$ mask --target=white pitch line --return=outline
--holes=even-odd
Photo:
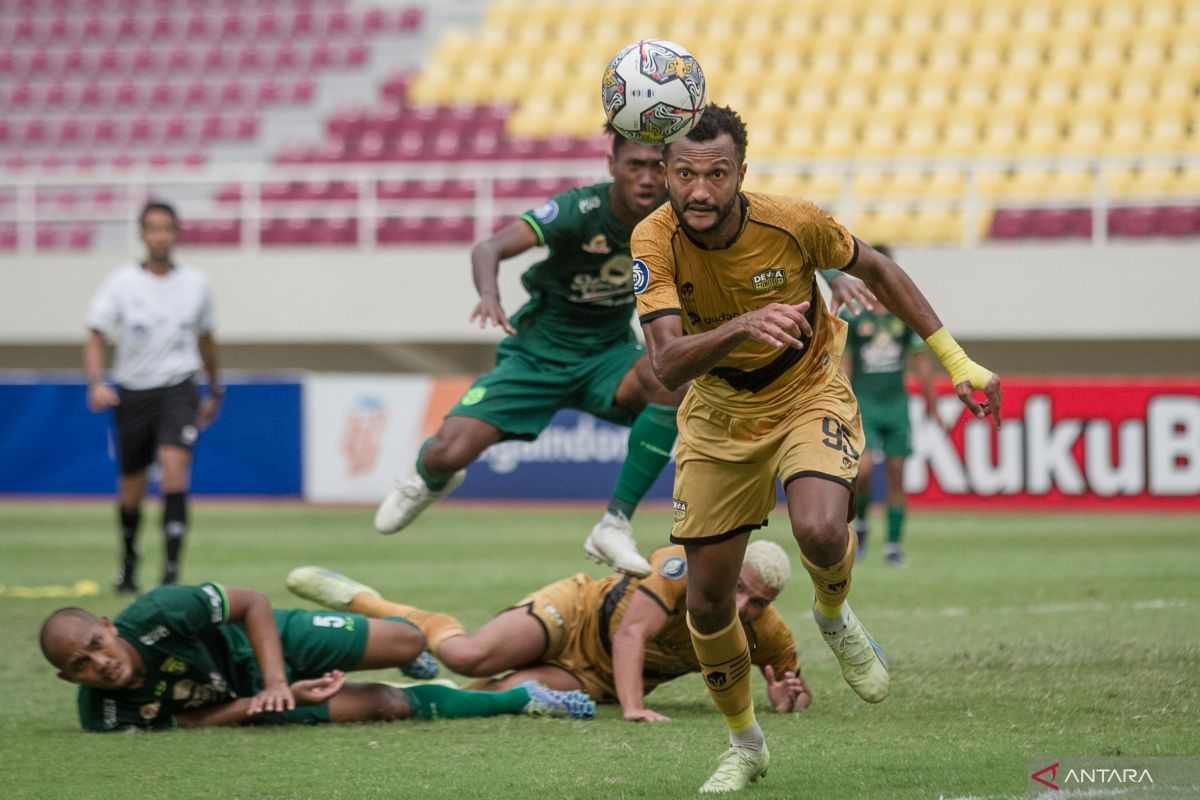
[[[1144,611],[1149,610],[1170,610],[1188,608],[1193,604],[1188,600],[1158,598],[1120,603],[1090,602],[1034,604],[1026,606],[1008,606],[975,609],[959,606],[949,606],[931,609],[927,608],[905,609],[877,609],[870,612],[872,617],[962,617],[974,615],[1037,615],[1117,611],[1122,610]]]

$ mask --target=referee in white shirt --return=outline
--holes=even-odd
[[[187,498],[190,481],[192,449],[199,433],[216,419],[225,393],[219,379],[210,290],[207,278],[198,271],[172,261],[172,251],[178,239],[178,216],[170,204],[149,202],[140,215],[141,237],[148,251],[144,261],[127,263],[110,274],[89,304],[86,321],[88,332],[82,353],[88,382],[87,407],[97,413],[113,407],[119,463],[119,516],[124,555],[114,584],[118,592],[137,593],[138,552],[136,545],[149,467],[157,459],[163,498],[162,527],[165,541],[164,584],[178,581],[179,558],[188,523]],[[104,372],[106,340],[115,346],[112,376],[115,389],[106,382]],[[208,392],[201,400],[194,378],[202,366],[207,375]]]

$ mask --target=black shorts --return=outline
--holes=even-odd
[[[196,424],[199,401],[196,385],[192,378],[173,386],[143,390],[117,389],[120,402],[114,409],[120,475],[129,475],[142,472],[154,462],[157,448],[161,446],[171,446],[192,449],[198,434]]]

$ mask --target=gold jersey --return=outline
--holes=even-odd
[[[705,403],[735,417],[756,416],[791,408],[820,392],[836,371],[846,337],[846,323],[830,314],[814,282],[818,269],[845,269],[855,264],[859,245],[847,229],[815,205],[803,199],[744,192],[742,196],[743,228],[730,246],[712,251],[701,248],[687,236],[670,204],[664,204],[636,226],[631,242],[639,317],[643,323],[667,314],[680,314],[684,335],[705,333],[742,314],[773,303],[795,304],[811,302],[807,317],[814,333],[803,349],[778,348],[753,340],[744,341],[711,370],[693,381],[693,389]]]

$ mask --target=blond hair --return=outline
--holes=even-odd
[[[773,542],[765,540],[757,540],[750,543],[746,549],[743,563],[751,566],[767,588],[777,591],[782,591],[790,577],[791,572],[790,561],[786,552],[781,546]]]

